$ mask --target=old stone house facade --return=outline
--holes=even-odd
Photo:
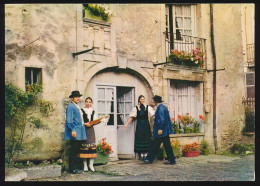
[[[31,79],[31,83],[40,82],[43,86],[42,97],[54,104],[55,110],[44,122],[46,127],[38,129],[31,125],[27,125],[23,151],[17,156],[17,160],[36,160],[53,159],[59,157],[64,147],[63,139],[65,120],[65,108],[70,101],[68,97],[73,90],[78,90],[83,94],[80,105],[84,107],[84,99],[89,96],[94,100],[94,107],[99,116],[110,114],[109,122],[95,126],[97,143],[104,136],[112,146],[114,152],[110,156],[111,160],[121,158],[134,158],[134,123],[123,131],[123,125],[128,119],[130,110],[137,104],[137,97],[142,94],[146,99],[146,103],[151,105],[153,95],[160,95],[169,109],[172,118],[180,114],[190,113],[194,118],[201,114],[206,118],[198,134],[175,134],[171,137],[179,139],[182,145],[195,141],[199,142],[205,139],[211,144],[213,150],[218,152],[226,149],[235,141],[240,141],[245,117],[241,98],[246,95],[244,71],[244,29],[242,21],[243,4],[178,4],[111,4],[107,6],[112,14],[109,21],[101,21],[84,16],[82,4],[6,4],[5,9],[5,28],[6,48],[5,75],[6,81],[11,82],[25,90],[26,81]],[[198,46],[205,54],[205,66],[201,69],[188,68],[164,64],[171,49],[186,50],[196,49]],[[34,149],[29,145],[35,138],[40,138],[43,142],[40,148]],[[182,38],[178,39],[176,33],[181,34]],[[214,27],[213,36],[211,25],[212,21]],[[254,5],[248,5],[254,10]],[[212,47],[214,46],[215,59]],[[214,73],[216,78],[214,86]],[[216,64],[214,69],[214,60]]]

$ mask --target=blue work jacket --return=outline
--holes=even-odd
[[[84,123],[82,126],[82,119],[79,111],[75,104],[71,102],[66,109],[66,122],[65,127],[64,140],[71,140],[69,139],[78,140],[86,140],[86,136],[85,127]],[[76,131],[76,138],[72,137],[71,133],[73,132],[71,131]]]
[[[168,135],[173,134],[172,124],[168,109],[167,108],[165,105],[161,104],[160,103],[157,107],[155,114],[154,120],[153,133],[155,139],[158,138],[164,137]],[[162,135],[158,135],[158,130],[162,130]]]

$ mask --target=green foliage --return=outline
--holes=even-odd
[[[15,153],[19,150],[21,150],[21,145],[23,141],[24,132],[25,128],[27,122],[33,122],[38,129],[44,125],[39,118],[33,117],[29,117],[28,110],[33,106],[39,109],[43,115],[48,115],[49,112],[54,110],[51,103],[46,101],[41,100],[37,95],[37,92],[26,92],[13,85],[9,83],[5,83],[5,120],[6,118],[5,127],[5,133],[6,131],[5,140],[5,163],[7,167],[12,165],[12,159]],[[38,87],[33,90],[38,91],[41,89]]]
[[[231,146],[230,151],[233,155],[234,154],[245,155],[246,153],[246,151],[254,151],[254,144],[243,144],[235,143]]]
[[[108,21],[109,15],[109,13],[106,13],[106,12],[105,8],[100,6],[96,4],[83,4],[83,14],[85,17],[84,12],[84,10],[88,10],[91,14],[91,15],[95,16],[100,17],[103,19],[101,20]]]
[[[209,149],[209,145],[207,141],[206,140],[202,140],[204,141],[201,141],[200,146],[201,150],[204,150]]]
[[[255,115],[254,111],[250,110],[252,109],[246,108],[245,113],[246,117],[245,124],[245,128],[244,126],[243,132],[255,132]]]
[[[54,108],[52,103],[48,101],[40,100],[38,103],[39,108],[41,113],[45,115],[46,116],[48,116],[49,113],[55,110],[54,109]]]
[[[43,127],[43,124],[41,120],[40,119],[33,116],[32,116],[28,118],[28,121],[34,124],[37,129],[38,127],[38,129]]]
[[[36,84],[31,84],[31,91],[34,92],[42,92],[43,89],[42,84],[34,83]]]

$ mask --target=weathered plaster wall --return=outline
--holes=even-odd
[[[12,82],[24,90],[24,80],[25,72],[24,67],[37,67],[43,69],[43,82],[44,90],[42,94],[43,98],[54,103],[56,111],[44,120],[45,127],[37,129],[32,125],[28,125],[25,141],[28,149],[21,154],[20,159],[46,159],[58,157],[59,151],[63,149],[64,115],[64,101],[73,89],[79,89],[84,97],[94,93],[87,88],[93,86],[93,76],[102,69],[119,65],[121,69],[130,68],[143,76],[152,88],[152,93],[162,95],[166,97],[167,93],[167,72],[159,66],[152,70],[152,62],[163,62],[165,58],[165,44],[163,32],[165,31],[165,4],[111,4],[110,8],[113,13],[110,37],[110,54],[87,53],[73,58],[71,53],[87,49],[83,46],[85,37],[81,15],[81,5],[65,4],[52,4],[16,5],[6,5],[5,19],[6,39],[6,51],[5,74],[6,80]],[[217,129],[219,148],[226,148],[231,142],[240,138],[240,133],[244,118],[241,99],[244,94],[243,64],[241,26],[241,4],[214,4],[214,23],[215,43],[217,58],[217,69],[223,68],[227,70],[217,72]],[[213,88],[212,72],[204,74],[204,108],[206,120],[205,125],[205,138],[213,145]],[[197,37],[206,38],[208,69],[213,68],[210,34],[209,4],[198,4],[197,9]],[[137,89],[138,95],[145,91],[149,92],[149,86],[145,85]],[[87,63],[92,60],[101,63]],[[141,80],[138,79],[138,85],[142,85]]]
[[[245,94],[243,63],[243,50],[242,45],[241,4],[213,4],[214,14],[214,29],[217,64],[217,69],[225,68],[225,71],[217,71],[217,130],[219,149],[227,149],[230,144],[241,139],[241,131],[244,119],[244,112],[242,104],[242,98]]]
[[[136,58],[140,60],[153,61],[155,62],[162,57],[162,29],[165,31],[164,27],[162,28],[162,22],[165,22],[165,16],[162,19],[161,12],[164,12],[164,4],[126,4],[128,5],[120,4],[110,5],[114,15],[112,19],[113,23],[115,26],[116,37],[117,51],[119,53],[126,54],[128,58]]]
[[[5,19],[6,39],[6,60],[5,64],[6,68],[6,80],[13,83],[23,89],[25,84],[25,67],[33,67],[42,68],[42,77],[44,89],[42,95],[43,99],[50,101],[54,104],[55,110],[48,118],[43,118],[44,128],[37,129],[32,125],[28,124],[26,130],[24,141],[24,151],[16,158],[20,160],[26,159],[41,160],[58,157],[60,156],[60,152],[63,148],[64,116],[63,99],[69,96],[72,89],[76,89],[76,69],[75,62],[71,55],[74,51],[75,43],[75,20],[74,5],[70,4],[64,5],[39,4],[27,5],[13,4],[5,6]],[[36,137],[41,139],[41,145],[33,145]]]

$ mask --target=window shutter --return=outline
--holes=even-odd
[[[247,96],[249,98],[255,98],[255,74],[254,72],[250,72],[245,74],[246,80]]]
[[[246,73],[246,85],[255,85],[255,74],[253,73]]]

